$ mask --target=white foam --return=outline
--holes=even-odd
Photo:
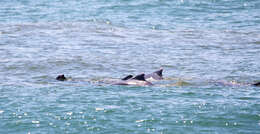
[[[136,123],[144,122],[144,120],[136,120]]]
[[[35,124],[39,124],[40,122],[41,121],[33,120],[32,123]]]
[[[103,108],[96,108],[96,111],[103,111],[105,109]]]
[[[66,114],[71,116],[73,113],[74,112],[67,112]]]

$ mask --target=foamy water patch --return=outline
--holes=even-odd
[[[32,123],[35,124],[39,124],[41,122],[37,120],[32,120]]]
[[[104,111],[106,109],[102,108],[95,108],[96,111]]]

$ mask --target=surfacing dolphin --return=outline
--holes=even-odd
[[[66,81],[67,79],[63,73],[62,75],[58,75],[56,78],[56,80],[61,81]]]
[[[125,80],[123,81],[133,78],[133,75],[129,75],[125,77],[120,80]]]
[[[256,82],[256,83],[251,84],[254,86],[260,86],[260,82]]]
[[[163,69],[162,68],[152,73],[145,75],[145,80],[150,81],[162,80],[163,78],[163,74],[162,76]]]
[[[145,74],[141,73],[143,74],[140,74],[134,77],[131,75],[129,75],[125,77],[118,82],[113,83],[112,85],[127,85],[142,86],[147,86],[154,85],[150,82],[145,80]]]

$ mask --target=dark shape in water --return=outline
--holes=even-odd
[[[143,86],[151,85],[153,84],[145,80],[145,74],[141,73],[143,74],[140,74],[136,76],[133,78],[127,77],[131,75],[129,75],[126,77],[124,77],[128,79],[124,80],[123,80],[124,78],[120,81],[112,84],[115,85],[128,85]]]
[[[251,84],[254,86],[260,86],[260,82],[256,82],[258,83]]]
[[[56,80],[62,81],[66,81],[67,79],[64,75],[63,73],[62,75],[58,75],[56,78]]]
[[[136,76],[133,78],[135,80],[146,81],[145,78],[145,74],[140,74]]]
[[[120,80],[127,80],[132,78],[133,76],[134,75],[129,75],[125,77]]]
[[[161,67],[161,69],[154,72],[150,74],[145,75],[145,79],[148,81],[161,80],[163,79],[163,75],[162,74],[163,70]]]

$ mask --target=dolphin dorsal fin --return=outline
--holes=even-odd
[[[127,80],[133,77],[133,75],[127,75],[127,76],[121,79],[122,80]]]
[[[136,76],[132,79],[138,80],[145,81],[145,76],[144,78],[145,74],[140,74]]]
[[[153,72],[156,74],[160,76],[161,78],[162,76],[163,69],[161,68],[160,70]]]

